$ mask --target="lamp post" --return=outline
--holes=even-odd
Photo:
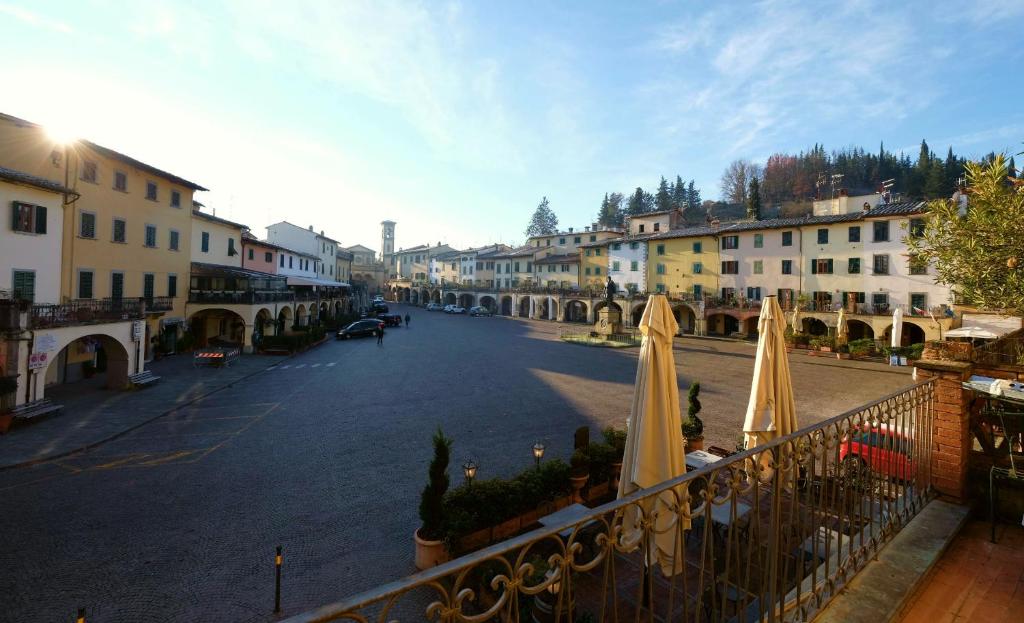
[[[540,463],[545,451],[545,444],[541,441],[538,440],[533,446],[532,449],[536,464],[536,467],[539,471],[540,467]]]
[[[462,465],[464,475],[467,485],[471,487],[479,465],[471,458],[467,458]]]

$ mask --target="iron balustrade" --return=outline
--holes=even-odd
[[[62,327],[78,325],[139,319],[143,317],[144,298],[128,298],[116,299],[108,298],[106,299],[81,299],[62,304],[46,305],[33,305],[31,309],[30,326],[34,329]]]
[[[289,619],[288,623],[309,623],[341,620],[385,622],[425,618],[447,623],[528,620],[572,623],[588,615],[595,621],[643,620],[714,621],[808,621],[930,501],[934,381],[926,381],[756,448],[730,456],[653,487],[589,510],[581,518],[534,530],[427,570]],[[676,573],[664,576],[659,563],[646,567],[643,552],[656,537],[668,539],[666,551],[674,558]]]
[[[974,362],[985,365],[997,365],[1024,366],[1024,329],[1020,329],[973,349],[973,358]]]
[[[161,297],[149,297],[144,299],[146,312],[165,312],[173,309],[173,297],[167,296]]]

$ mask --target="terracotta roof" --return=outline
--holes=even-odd
[[[218,217],[214,215],[202,212],[198,210],[193,210],[192,215],[209,221],[218,223],[247,231],[249,229],[247,225],[242,224]]]
[[[528,246],[523,246],[518,248],[505,251],[492,256],[494,258],[507,258],[529,256],[531,256],[538,251],[538,247]]]
[[[923,201],[915,202],[904,202],[885,204],[881,204],[862,214],[866,218],[923,213],[927,208],[927,203]]]
[[[534,261],[534,264],[538,265],[555,264],[579,263],[580,259],[578,254],[563,254],[559,255],[553,255],[540,258]]]
[[[714,235],[721,231],[722,227],[715,227],[699,226],[666,231],[652,235],[649,239],[659,239],[657,240],[692,237],[700,237]]]
[[[268,241],[245,237],[243,235],[243,247],[248,244],[254,244],[290,253],[295,255],[318,260],[319,256],[301,251],[297,251],[293,249],[272,243]]]
[[[20,184],[31,186],[44,190],[60,193],[78,194],[58,183],[26,173],[12,169],[0,167],[0,179],[10,182]]]
[[[280,275],[231,266],[217,264],[197,262],[191,262],[191,274],[203,276],[227,276],[249,278],[284,280],[284,276]]]

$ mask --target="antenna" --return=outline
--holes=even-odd
[[[892,197],[891,190],[895,183],[895,178],[891,178],[886,180],[882,181],[882,190],[883,188],[882,198],[885,203],[890,203]]]

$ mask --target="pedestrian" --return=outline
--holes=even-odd
[[[378,326],[376,332],[377,340],[377,344],[382,346],[384,334],[384,330],[383,326]]]
[[[409,314],[407,313],[404,318],[404,322],[406,327],[408,327],[410,320],[411,319]]]

